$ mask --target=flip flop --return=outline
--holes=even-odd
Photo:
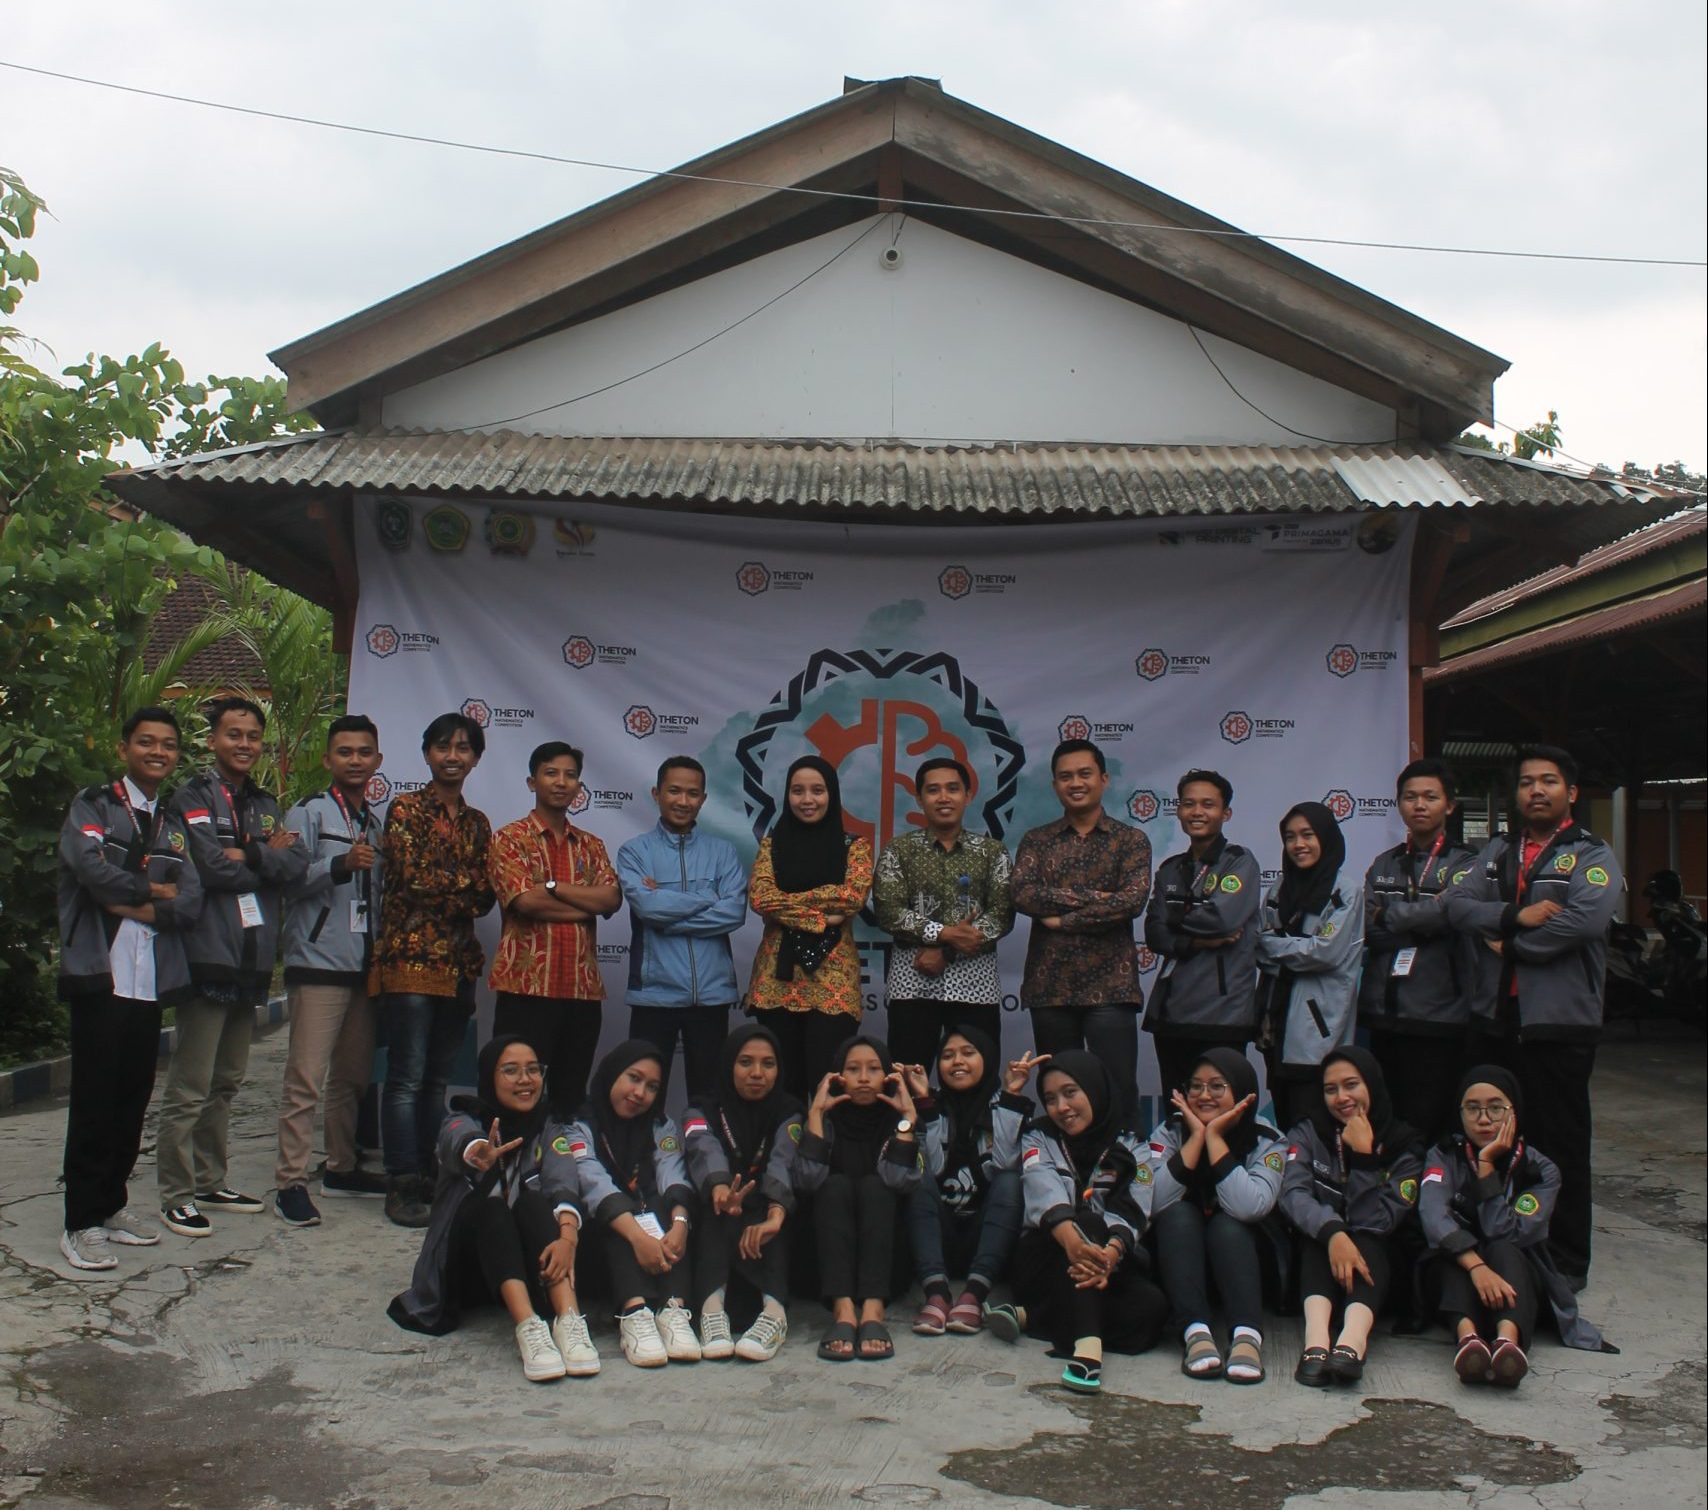
[[[1099,1393],[1101,1388],[1101,1363],[1075,1356],[1065,1365],[1060,1382],[1070,1390],[1081,1393]]]
[[[865,1361],[881,1361],[894,1357],[893,1341],[885,1323],[876,1321],[868,1321],[860,1324],[855,1335],[855,1356]],[[880,1350],[871,1353],[863,1350],[868,1341],[881,1344]]]
[[[852,1361],[855,1356],[856,1331],[853,1323],[835,1322],[827,1330],[816,1349],[819,1359],[836,1363]],[[842,1352],[832,1350],[832,1343],[848,1343],[848,1351]]]
[[[984,1309],[985,1328],[994,1337],[1009,1344],[1016,1343],[1025,1330],[1024,1313],[1016,1306],[1005,1303],[992,1304],[988,1302]]]

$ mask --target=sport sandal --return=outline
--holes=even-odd
[[[1196,1327],[1185,1337],[1185,1348],[1181,1366],[1182,1372],[1188,1377],[1198,1379],[1215,1379],[1223,1373],[1223,1360],[1212,1333],[1206,1327]]]
[[[1260,1343],[1248,1335],[1235,1338],[1230,1348],[1224,1375],[1229,1382],[1238,1385],[1260,1384],[1266,1376]]]

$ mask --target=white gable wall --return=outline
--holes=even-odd
[[[543,434],[1298,445],[1307,437],[1353,443],[1395,438],[1392,410],[1210,335],[1202,339],[1238,390],[1279,423],[1266,420],[1228,389],[1182,322],[924,223],[906,221],[896,242],[902,263],[888,270],[880,258],[895,234],[895,218],[887,216],[857,246],[763,311],[689,355],[617,387],[525,419],[517,416],[610,385],[670,358],[757,310],[849,245],[871,221],[791,246],[391,395],[383,405],[386,425],[427,428],[507,428]]]

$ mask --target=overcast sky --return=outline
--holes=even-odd
[[[382,127],[655,168],[672,166],[833,97],[844,74],[940,76],[947,90],[1253,232],[1702,259],[1705,245],[1705,9],[1700,0],[1563,0],[1411,6],[1177,0],[1173,3],[786,4],[356,3],[178,9],[100,2],[9,9],[0,58],[170,91]],[[265,371],[267,351],[636,181],[630,176],[396,143],[142,99],[0,69],[0,163],[19,171],[52,208],[34,247],[45,272],[17,319],[63,359],[165,342],[193,373]],[[1590,462],[1708,459],[1705,271],[1296,246],[1289,249],[1511,360],[1496,390],[1496,416],[1520,427],[1557,408],[1567,451]]]

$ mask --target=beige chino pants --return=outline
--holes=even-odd
[[[228,1005],[198,997],[176,1006],[177,1041],[168,1068],[159,1117],[157,1145],[157,1174],[161,1208],[167,1209],[189,1203],[197,1193],[209,1193],[226,1186],[230,1106],[246,1074],[254,1023],[253,1005]]]
[[[290,1010],[289,1043],[278,1127],[277,1188],[306,1184],[313,1143],[315,1118],[324,1093],[324,1122],[328,1171],[350,1173],[356,1166],[355,1133],[360,1099],[369,1085],[376,1038],[376,1008],[363,985],[304,984],[288,986]]]

